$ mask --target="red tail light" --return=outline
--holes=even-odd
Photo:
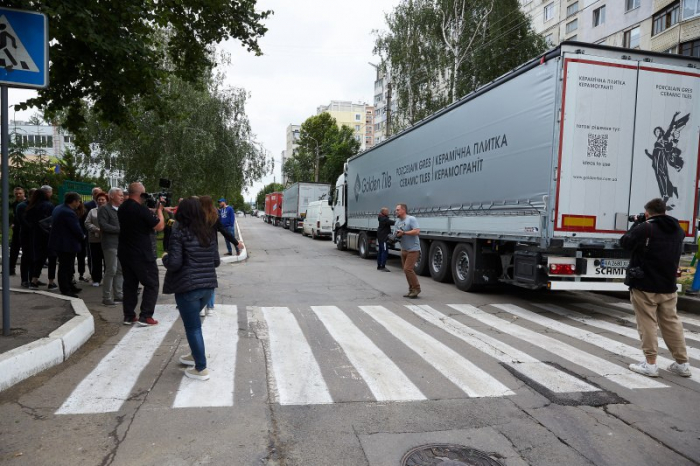
[[[574,275],[576,272],[576,268],[575,264],[549,264],[549,273],[553,275]]]

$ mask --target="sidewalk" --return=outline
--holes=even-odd
[[[79,299],[64,297],[56,290],[49,292],[45,286],[37,290],[21,289],[19,276],[11,276],[10,281],[11,335],[2,336],[2,323],[0,319],[0,392],[42,371],[57,365],[66,360],[91,338],[95,332],[95,317],[121,327],[122,313],[121,306],[105,307],[102,303],[102,287],[93,287],[89,282],[78,282],[77,286],[82,289]],[[219,248],[222,264],[241,262],[247,259],[247,249],[242,249],[239,256],[227,256],[224,239],[219,237]],[[161,286],[165,271],[159,258]],[[41,280],[47,282],[46,269],[43,270]],[[238,228],[238,238],[242,241],[242,237]]]

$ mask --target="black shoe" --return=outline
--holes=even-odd
[[[390,272],[390,270],[385,268],[384,266],[381,270],[384,272]]]
[[[31,281],[28,285],[28,288],[31,289],[35,290],[39,289],[39,285],[32,282]]]
[[[22,282],[21,285],[21,287],[26,288],[30,288],[30,282]]]
[[[39,286],[45,286],[48,284],[44,282],[43,282],[39,280],[39,281],[36,282],[36,285]]]
[[[377,270],[382,270],[382,266],[377,266]]]
[[[53,283],[49,283],[47,286],[48,289],[51,290],[58,288],[57,284]]]
[[[83,290],[81,288],[73,287],[72,289],[71,287],[71,292],[75,293],[79,293]]]
[[[233,255],[232,252],[228,252],[224,255],[231,256]]]
[[[74,293],[70,292],[66,292],[68,293],[60,293],[65,296],[74,298],[78,298],[78,295]]]

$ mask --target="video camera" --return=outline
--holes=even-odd
[[[628,221],[630,222],[637,223],[641,223],[645,221],[646,221],[645,213],[643,212],[641,213],[636,215],[632,215],[628,216]]]
[[[160,203],[164,207],[171,207],[172,196],[168,189],[171,187],[171,180],[162,178],[159,181],[159,186],[161,189],[161,191],[156,193],[142,193],[141,196],[145,201],[146,206],[151,209],[156,209]]]

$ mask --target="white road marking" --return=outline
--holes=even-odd
[[[425,320],[462,340],[482,352],[512,367],[519,372],[555,393],[590,392],[601,390],[589,384],[548,364],[542,362],[515,348],[485,334],[473,329],[450,317],[440,313],[432,307],[425,305],[417,306],[407,305],[406,307]]]
[[[132,328],[99,363],[87,377],[82,380],[58,410],[55,414],[75,414],[116,412],[129,397],[134,386],[141,373],[151,360],[153,354],[162,342],[165,336],[178,318],[179,314],[174,305],[157,305],[154,317],[159,320],[159,324],[148,328],[138,327]]]
[[[421,392],[399,368],[364,333],[358,329],[348,316],[335,306],[311,306],[312,311],[316,314],[331,335],[342,348],[345,354],[371,390],[377,401],[400,401],[425,400],[426,398]]]
[[[636,319],[634,314],[630,314],[626,312],[607,308],[590,303],[571,303],[578,307],[626,321],[634,324],[636,329]],[[688,330],[684,328],[683,332],[686,339],[700,342],[700,334],[697,332]]]
[[[583,314],[560,307],[561,306],[546,304],[536,304],[532,303],[536,306],[547,311],[557,314],[578,322],[615,333],[634,340],[639,340],[639,334],[637,330],[608,322],[592,318]],[[687,347],[687,352],[690,357],[696,359],[700,359],[700,351],[694,348]],[[668,350],[667,346],[663,340],[659,338],[658,343],[659,347]]]
[[[540,315],[514,305],[506,304],[499,304],[494,306],[519,317],[533,322],[592,345],[597,346],[618,355],[640,362],[643,358],[643,353],[640,349],[597,334],[574,327]],[[657,356],[657,363],[660,369],[664,369],[670,365],[673,361],[661,356]],[[690,379],[696,383],[700,382]]]
[[[238,338],[238,318],[237,305],[217,305],[213,315],[207,316],[204,321],[202,329],[207,357],[207,366],[210,372],[211,378],[204,382],[191,379],[183,375],[173,406],[174,408],[195,407],[211,407],[234,406],[234,384]]]
[[[326,404],[333,402],[319,366],[305,337],[296,319],[290,310],[285,307],[262,307],[261,310],[267,323],[273,371],[278,395],[279,403],[283,405]]]
[[[631,372],[626,368],[622,367],[555,339],[520,326],[470,305],[468,304],[448,305],[468,316],[497,329],[497,330],[521,339],[528,343],[541,348],[562,358],[572,362],[616,383],[630,389],[650,388],[662,388],[667,386],[644,376]],[[508,305],[492,305],[506,311],[516,306]]]
[[[415,327],[382,306],[360,306],[360,309],[378,322],[390,333],[406,344],[406,346],[420,356],[471,397],[496,397],[514,394],[511,390],[496,379],[447,346]]]

